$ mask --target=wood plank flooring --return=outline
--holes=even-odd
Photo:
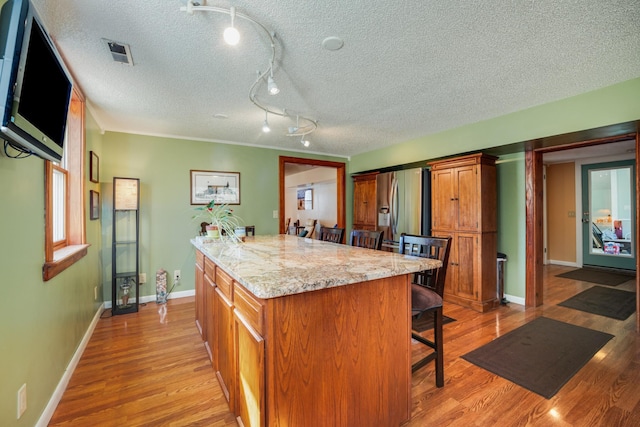
[[[412,419],[406,426],[640,426],[640,336],[635,331],[635,313],[624,322],[557,306],[562,301],[595,284],[558,278],[556,274],[571,270],[567,267],[547,266],[545,270],[545,305],[529,309],[510,303],[484,315],[453,304],[445,304],[444,314],[457,320],[444,326],[445,352],[445,386],[439,389],[435,387],[433,362],[412,375]],[[193,297],[169,301],[165,307],[151,304],[141,308],[139,313],[101,319],[49,425],[62,426],[236,426],[213,372],[195,325]],[[539,316],[543,316],[610,333],[616,336],[551,399],[546,399],[459,358],[464,354],[510,331]],[[636,283],[630,281],[615,288],[633,291]],[[414,358],[419,358],[420,346],[415,344]]]

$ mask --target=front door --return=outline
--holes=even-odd
[[[583,264],[587,265],[635,270],[636,263],[635,218],[635,164],[634,160],[621,161],[586,165],[582,165],[582,200]]]

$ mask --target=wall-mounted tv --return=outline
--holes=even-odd
[[[0,137],[19,150],[32,153],[42,158],[58,162],[61,160],[66,129],[67,116],[71,94],[72,84],[70,76],[34,8],[29,0],[7,0],[0,10],[0,48],[2,55],[0,67]]]

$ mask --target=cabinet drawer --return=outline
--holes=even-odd
[[[220,289],[221,292],[227,297],[229,301],[233,301],[232,294],[232,280],[230,276],[220,268],[216,268],[216,284]]]
[[[264,335],[263,327],[264,315],[263,303],[249,292],[236,283],[234,287],[234,302],[235,308],[242,316],[260,335]]]
[[[205,257],[203,253],[201,251],[197,250],[196,250],[195,254],[196,261],[196,265],[197,265],[202,269],[204,269],[204,261]]]
[[[215,263],[208,258],[205,257],[204,262],[204,267],[205,275],[211,279],[213,281],[215,280],[216,274],[215,272],[216,268]]]

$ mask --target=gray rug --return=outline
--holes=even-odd
[[[585,267],[557,275],[556,277],[560,277],[574,280],[578,280],[593,283],[610,286],[615,286],[635,279],[635,275],[630,273],[610,271],[603,269]]]
[[[462,358],[476,365],[513,382],[548,399],[554,396],[613,336],[609,334],[543,317],[540,317],[508,333],[481,347],[462,356]]]
[[[635,312],[636,304],[636,293],[599,286],[594,286],[558,304],[560,306],[571,308],[590,313],[608,317],[620,320],[626,319]]]

